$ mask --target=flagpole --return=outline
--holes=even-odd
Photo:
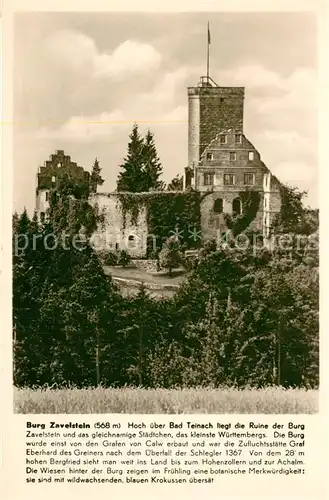
[[[207,84],[209,84],[209,47],[210,43],[209,36],[210,31],[209,30],[209,22],[208,22],[207,39]]]

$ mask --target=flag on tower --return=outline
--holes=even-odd
[[[210,33],[209,22],[208,23],[208,43],[210,46],[211,42],[211,37]]]

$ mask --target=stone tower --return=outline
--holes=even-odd
[[[226,214],[235,217],[244,214],[243,200],[245,193],[255,192],[254,199],[258,198],[259,206],[251,224],[254,230],[262,232],[264,236],[268,237],[272,220],[280,210],[280,184],[263,162],[260,154],[244,133],[243,127],[245,87],[219,87],[209,76],[201,77],[198,87],[188,87],[188,165],[185,170],[184,183],[184,188],[190,187],[207,195],[203,200],[201,208],[201,221],[202,235],[204,239],[215,238],[218,231],[225,231],[226,223]]]
[[[220,87],[209,77],[201,77],[200,81],[197,87],[188,87],[188,166],[191,167],[197,166],[205,149],[221,130],[230,129],[234,129],[239,133],[243,133],[244,97],[245,91],[244,87]]]

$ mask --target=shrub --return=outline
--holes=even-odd
[[[167,269],[169,275],[171,277],[173,268],[177,267],[181,264],[182,260],[182,254],[178,243],[175,238],[168,238],[164,244],[162,249],[159,255],[159,260],[161,268]]]
[[[110,252],[106,253],[102,259],[103,260],[103,264],[107,266],[113,266],[118,264],[118,255],[116,252],[108,251]]]
[[[120,250],[118,257],[118,264],[122,266],[122,267],[126,267],[131,261],[131,257],[130,256],[126,250]]]

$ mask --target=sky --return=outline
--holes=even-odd
[[[30,13],[15,14],[14,75],[14,183],[13,198],[14,210],[21,212],[25,205],[31,213],[35,203],[36,171],[56,149],[61,149],[80,165],[89,171],[97,156],[105,181],[101,189],[105,193],[115,190],[119,166],[125,157],[130,133],[134,122],[138,123],[141,134],[151,128],[163,168],[165,181],[169,182],[176,174],[182,174],[187,163],[187,86],[196,86],[201,75],[206,74],[207,24],[209,19],[211,34],[210,59],[210,76],[221,86],[246,86],[244,133],[260,153],[265,164],[281,180],[308,192],[307,204],[318,208],[317,106],[317,47],[316,18],[310,13],[186,13],[163,14],[151,13]]]

